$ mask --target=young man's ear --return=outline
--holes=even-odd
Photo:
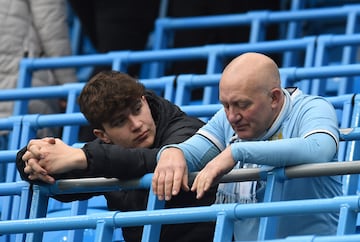
[[[100,139],[104,142],[109,144],[113,142],[111,140],[108,136],[103,130],[99,129],[93,129],[93,133],[96,137]]]

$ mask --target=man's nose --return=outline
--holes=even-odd
[[[230,123],[231,121],[231,123],[240,121],[242,118],[242,117],[241,113],[237,111],[237,110],[233,108],[229,108],[228,113],[228,119]]]
[[[140,128],[142,124],[141,120],[137,117],[139,116],[129,115],[128,118],[130,126],[133,130]]]

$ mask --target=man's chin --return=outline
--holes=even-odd
[[[236,131],[238,138],[239,138],[243,140],[252,140],[254,138],[253,134],[247,131],[243,130],[238,130]]]

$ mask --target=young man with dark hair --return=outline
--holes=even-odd
[[[93,127],[93,132],[99,138],[87,143],[81,148],[73,148],[59,139],[49,138],[31,140],[17,155],[17,166],[22,178],[31,182],[41,182],[53,183],[56,179],[90,177],[109,177],[123,179],[130,179],[139,178],[146,174],[154,171],[156,164],[156,155],[160,148],[168,144],[182,142],[196,132],[204,124],[200,120],[188,116],[173,104],[148,90],[137,80],[126,74],[113,71],[105,71],[97,74],[85,85],[79,97],[79,105],[81,111]],[[174,225],[162,225],[160,241],[213,241],[214,223],[189,223]],[[107,200],[108,209],[125,211],[146,210],[148,190],[110,191],[104,194]],[[165,204],[166,208],[211,205],[215,200],[215,189],[203,199],[197,200],[194,192],[182,192]],[[141,240],[142,227],[123,227],[124,238],[128,242]],[[64,201],[69,201],[88,198],[95,194],[76,194],[74,195],[56,196],[55,198]]]

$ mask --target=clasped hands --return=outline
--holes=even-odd
[[[53,184],[56,181],[52,175],[57,174],[68,172],[74,169],[85,168],[83,162],[78,162],[86,159],[84,152],[80,149],[69,146],[59,139],[55,138],[48,137],[46,138],[38,139],[34,139],[29,142],[27,146],[27,150],[22,157],[22,160],[25,161],[25,166],[24,171],[28,176],[29,180],[40,180],[47,183]]]

